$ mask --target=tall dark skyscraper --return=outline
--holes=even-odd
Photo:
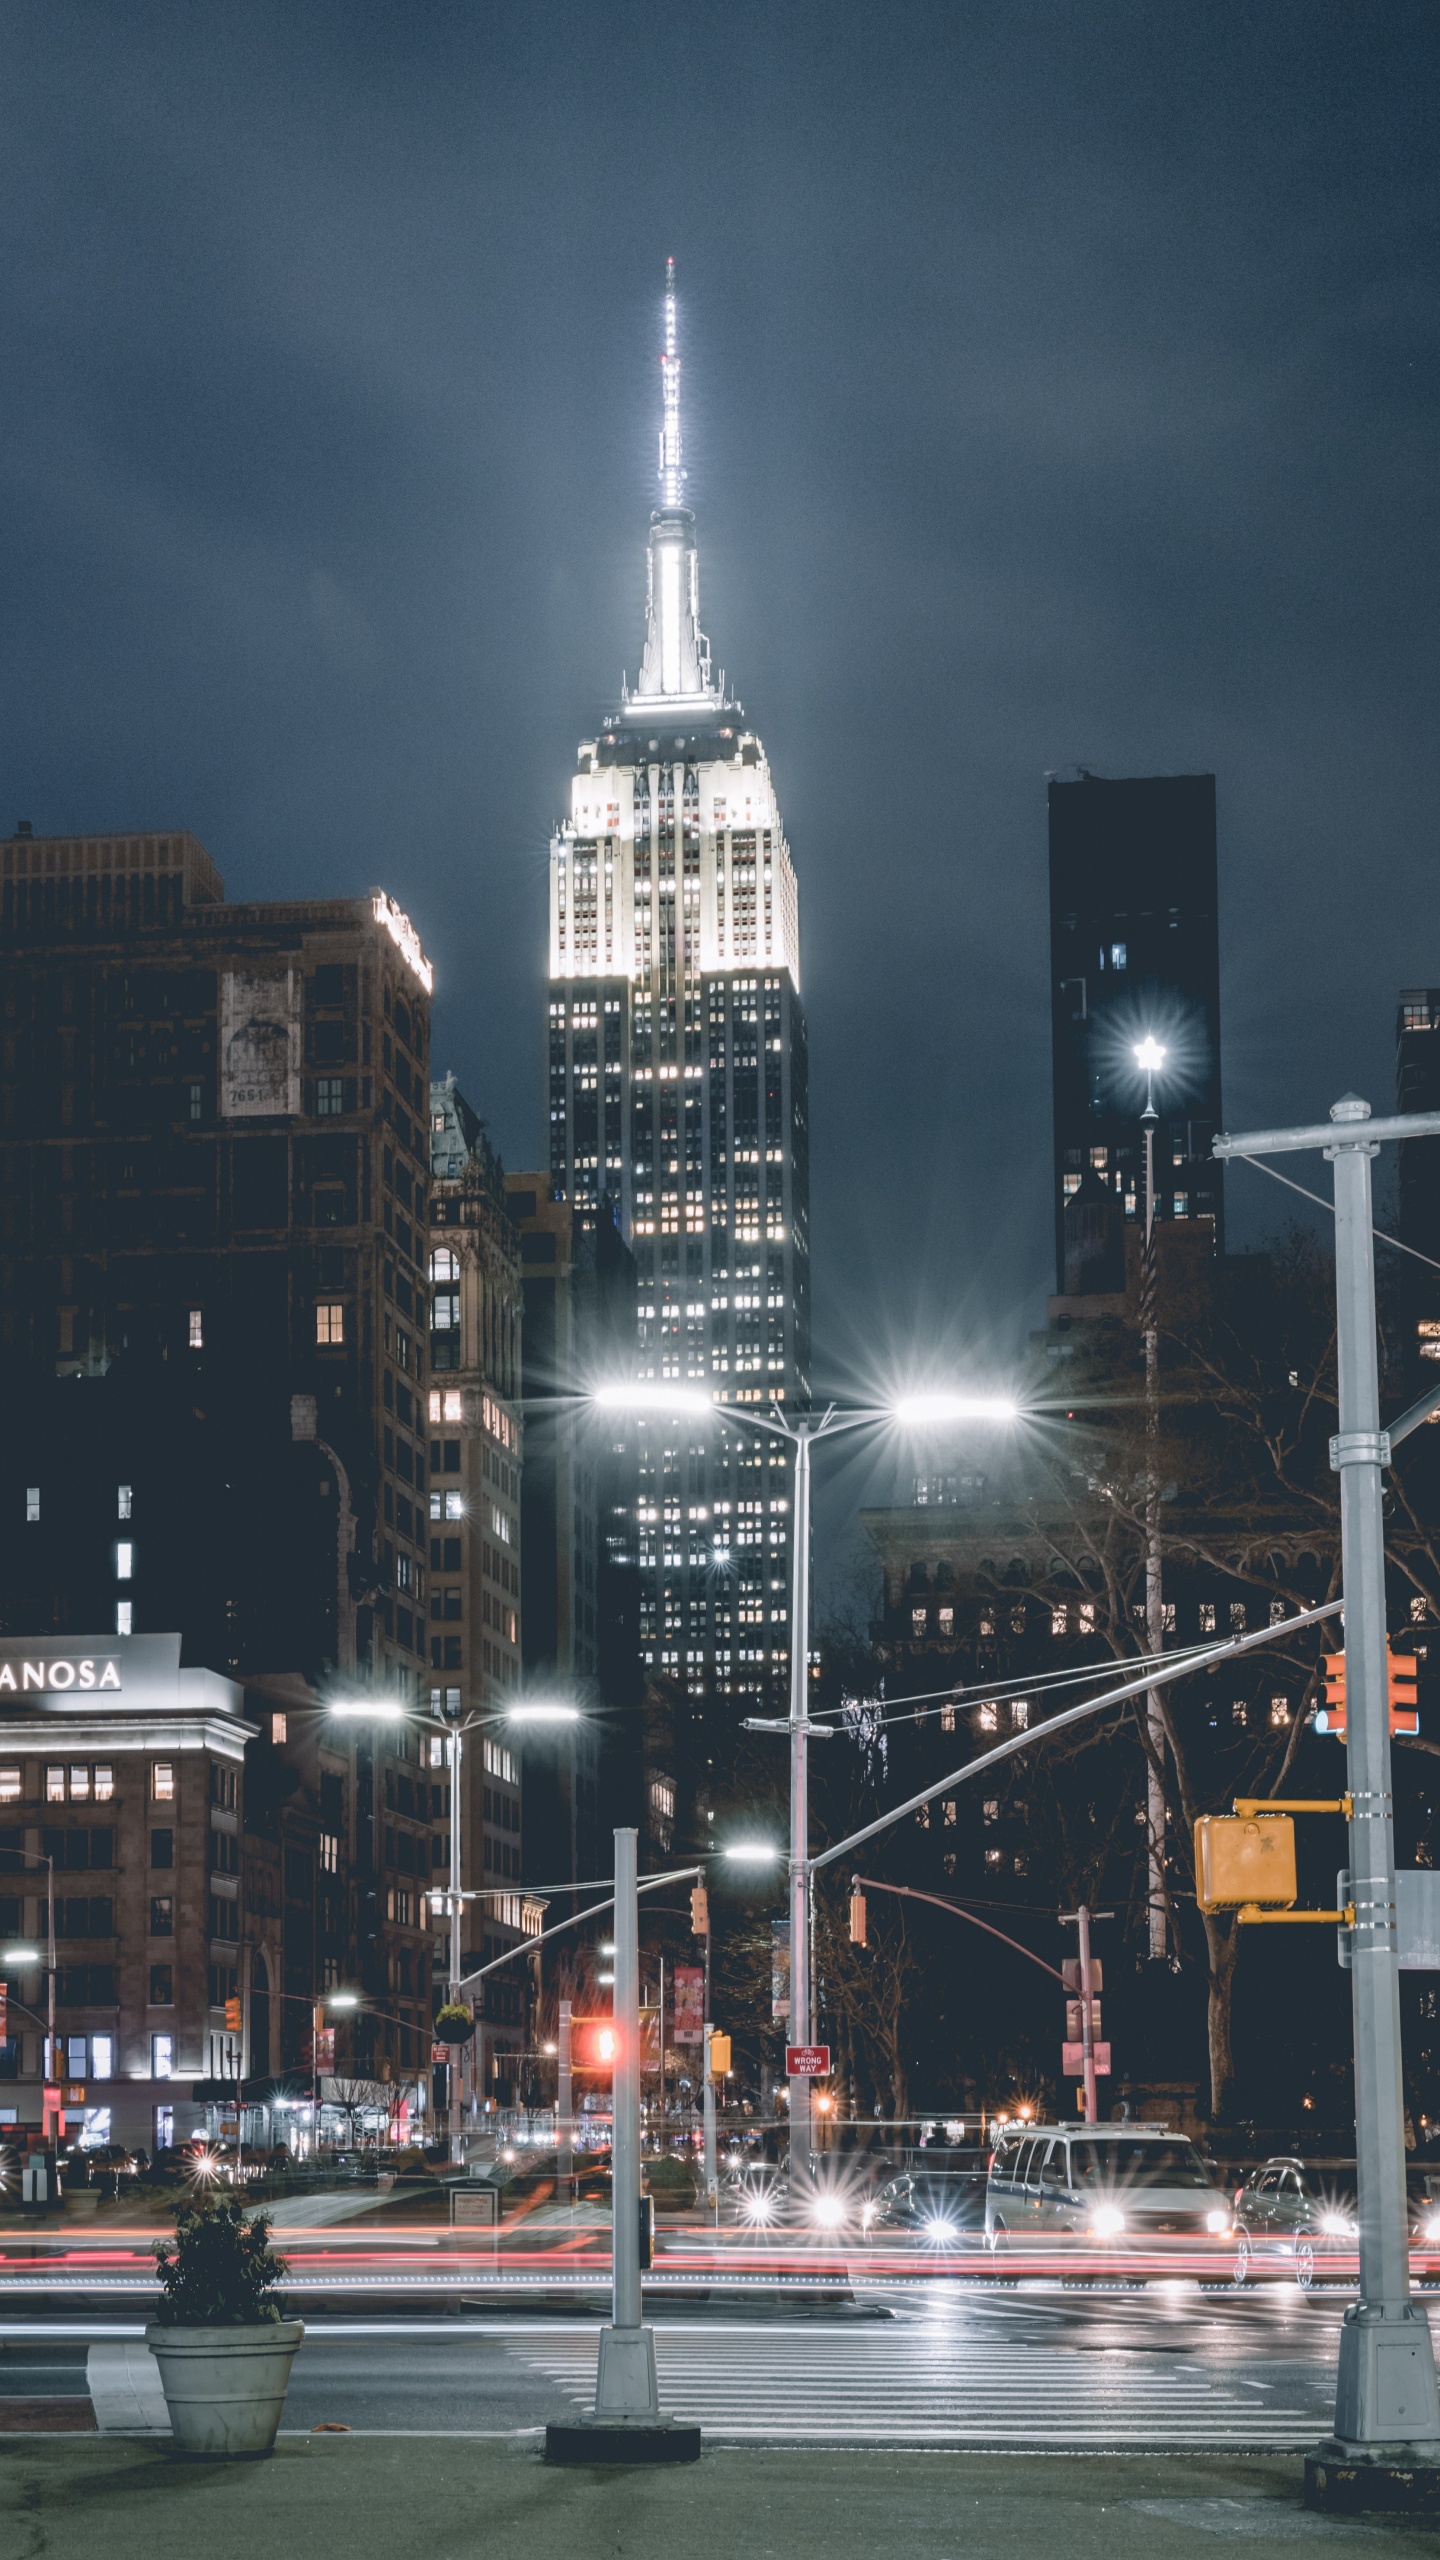
[[[1154,1079],[1156,1212],[1159,1218],[1211,1222],[1216,1252],[1223,1250],[1223,1184],[1209,1147],[1221,1120],[1215,787],[1213,775],[1107,780],[1084,773],[1071,782],[1051,782],[1048,792],[1054,1109],[1054,1205],[1058,1288],[1065,1295],[1123,1285],[1123,1224],[1144,1219],[1144,1076],[1133,1053],[1147,1035],[1164,1046],[1165,1063]]]
[[[659,497],[648,535],[646,636],[638,681],[579,751],[569,814],[552,839],[549,1016],[550,1189],[554,1200],[595,1216],[604,1191],[616,1201],[637,1268],[636,1377],[706,1387],[717,1407],[809,1403],[808,1141],[805,1025],[799,994],[798,889],[764,746],[712,664],[699,619],[696,523],[683,497],[673,271],[665,298]],[[788,1450],[735,1429],[648,1417],[641,1429],[637,1518],[639,1641],[643,1670],[694,1699],[786,1690],[790,1655],[791,1506]]]

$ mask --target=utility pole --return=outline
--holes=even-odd
[[[703,2158],[704,2189],[707,2203],[718,2212],[718,2178],[716,2132],[716,2102],[711,2060],[712,2021],[711,2008],[713,1923],[707,1906],[707,1922],[704,1940],[704,1980],[702,2056]]]
[[[1423,1404],[1401,1417],[1392,1436],[1380,1429],[1371,1164],[1381,1141],[1440,1133],[1440,1112],[1375,1121],[1366,1102],[1349,1094],[1332,1107],[1329,1125],[1215,1138],[1215,1156],[1254,1158],[1318,1148],[1334,1165],[1339,1430],[1330,1443],[1331,1466],[1339,1475],[1346,1664],[1349,1861],[1354,1905],[1352,1991],[1359,2238],[1359,2297],[1346,2311],[1341,2330],[1334,2441],[1306,2459],[1306,2496],[1313,2504],[1367,2503],[1367,2479],[1376,2504],[1398,2504],[1397,2483],[1428,2471],[1428,2499],[1434,2500],[1440,2463],[1440,2408],[1431,2338],[1424,2310],[1411,2296],[1404,2138],[1387,1650],[1383,1478],[1394,1440],[1425,1417]]]
[[[811,2043],[810,1901],[808,1787],[808,1655],[810,1511],[810,1432],[802,1429],[795,1438],[790,1682],[791,1830],[789,1868],[790,1938],[790,2043]],[[789,2140],[792,2197],[801,2193],[795,2180],[809,2177],[812,2165],[811,2082],[807,2077],[789,2079]]]
[[[1094,1979],[1090,1932],[1092,1918],[1113,1919],[1114,1913],[1092,1913],[1083,1902],[1074,1914],[1061,1914],[1062,1925],[1077,1925],[1080,1986],[1085,2121],[1093,2125],[1099,2121],[1094,2029]]]
[[[572,2065],[572,2002],[564,1998],[559,2004],[557,2043],[557,2181],[563,2201],[573,2202],[573,2088]]]
[[[463,1950],[463,1918],[461,1840],[462,1731],[455,1725],[445,1735],[449,1788],[449,1963],[447,2002],[459,2006],[462,2000]],[[452,2166],[461,2163],[464,2157],[463,2118],[463,2084],[464,2050],[450,2045],[447,2067],[449,2153]],[[482,1990],[479,2005],[483,2011],[484,1995]]]

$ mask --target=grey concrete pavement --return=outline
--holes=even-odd
[[[525,2555],[523,2560],[669,2560],[689,2540],[750,2560],[867,2560],[902,2551],[908,2560],[954,2560],[961,2553],[1027,2560],[1156,2560],[1215,2560],[1217,2547],[1232,2541],[1252,2560],[1289,2560],[1307,2543],[1336,2560],[1370,2560],[1383,2542],[1397,2555],[1435,2551],[1435,2532],[1400,2520],[1349,2521],[1309,2515],[1302,2507],[1299,2457],[1025,2457],[927,2453],[714,2450],[689,2473],[545,2469],[533,2438],[511,2444],[324,2437],[285,2441],[268,2464],[184,2465],[157,2447],[96,2438],[14,2439],[0,2446],[0,2550],[17,2560],[189,2560],[252,2560],[255,2551],[343,2549],[349,2560],[392,2560],[396,2547],[423,2550],[429,2560],[472,2560],[480,2547]]]

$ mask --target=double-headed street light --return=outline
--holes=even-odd
[[[518,1700],[504,1709],[478,1712],[459,1720],[429,1714],[394,1699],[360,1696],[330,1701],[329,1712],[337,1717],[383,1724],[416,1723],[444,1734],[449,1785],[449,1875],[447,1891],[428,1895],[433,1908],[443,1909],[449,1921],[447,2001],[459,2006],[463,1973],[463,1913],[465,1900],[477,1898],[477,1889],[463,1889],[461,1794],[463,1736],[476,1728],[497,1723],[534,1727],[559,1727],[580,1722],[580,1709],[566,1703]],[[463,2160],[462,2064],[452,2058],[447,2066],[449,2147],[452,2165]]]
[[[752,1429],[789,1443],[794,1453],[793,1535],[789,1714],[783,1718],[745,1718],[746,1729],[788,1733],[790,1748],[789,1910],[790,1918],[790,2042],[803,2048],[813,2042],[808,1791],[808,1745],[811,1738],[830,1738],[838,1728],[811,1721],[808,1711],[810,1604],[810,1453],[812,1442],[845,1431],[898,1423],[918,1427],[960,1420],[1009,1421],[1018,1410],[1010,1399],[942,1388],[913,1393],[882,1407],[843,1410],[831,1405],[818,1414],[788,1416],[777,1404],[767,1413],[716,1401],[700,1387],[662,1381],[616,1381],[596,1389],[595,1402],[610,1410],[702,1416]],[[810,2078],[799,2073],[789,2079],[791,2165],[808,2174],[811,2159]]]

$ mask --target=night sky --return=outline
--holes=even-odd
[[[1321,1113],[1348,1086],[1390,1103],[1396,990],[1440,978],[1436,874],[1437,17],[1434,7],[996,0],[973,6],[489,7],[481,5],[71,6],[4,9],[2,824],[52,832],[189,825],[240,897],[353,894],[383,882],[409,907],[439,968],[436,1066],[453,1064],[511,1166],[540,1160],[547,846],[579,740],[637,665],[658,411],[659,292],[665,254],[679,263],[689,497],[699,513],[703,624],[770,752],[798,868],[811,1046],[817,1384],[875,1386],[888,1366],[982,1367],[1014,1356],[1051,1282],[1044,826],[1046,773],[1215,770],[1219,795],[1226,1118],[1232,1126]],[[1261,1240],[1279,1199],[1243,1170],[1230,1177],[1232,1243]]]

